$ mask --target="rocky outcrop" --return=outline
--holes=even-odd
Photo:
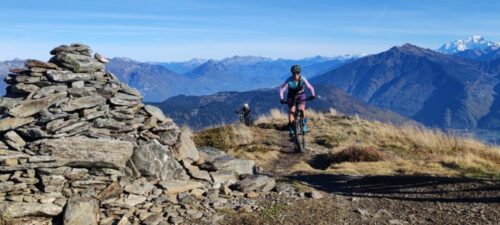
[[[136,148],[133,156],[132,161],[141,174],[154,177],[159,178],[163,180],[171,178],[180,179],[186,179],[187,175],[182,167],[176,159],[172,157],[171,152],[169,148],[161,144],[157,141],[151,141],[143,143]]]
[[[7,95],[1,99],[0,104],[3,113],[0,118],[0,216],[0,222],[30,224],[126,224],[177,224],[193,220],[200,220],[213,225],[213,218],[220,218],[216,210],[224,208],[237,210],[243,208],[253,210],[257,208],[256,201],[244,198],[244,190],[267,191],[273,188],[274,180],[257,176],[254,184],[246,178],[238,184],[240,174],[255,174],[253,161],[236,159],[216,149],[200,153],[189,136],[181,131],[171,119],[165,116],[159,108],[143,104],[140,92],[119,81],[113,74],[104,70],[105,58],[97,53],[92,57],[90,47],[80,44],[59,46],[51,51],[52,57],[49,62],[27,60],[24,68],[13,68],[4,81],[8,83]]]

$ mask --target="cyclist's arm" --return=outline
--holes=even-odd
[[[310,91],[312,96],[315,96],[315,92],[314,87],[306,80],[308,79],[304,79],[304,82],[306,86],[309,90]]]
[[[280,91],[280,99],[284,99],[284,93],[285,91],[288,87],[288,82],[285,82],[280,88],[279,93]]]

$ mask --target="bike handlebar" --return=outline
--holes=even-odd
[[[297,103],[301,103],[307,101],[311,101],[315,99],[315,97],[311,96],[308,97],[304,100],[297,99],[293,102]],[[287,104],[290,102],[287,100],[283,100],[279,102],[282,104]]]

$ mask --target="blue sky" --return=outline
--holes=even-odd
[[[298,58],[319,55],[331,55],[362,53],[376,53],[407,42],[433,49],[448,41],[465,38],[473,34],[479,34],[492,41],[500,41],[500,0],[473,1],[457,0],[365,0],[331,1],[263,0],[242,1],[230,0],[202,1],[188,0],[177,1],[159,0],[91,0],[81,1],[59,0],[1,0],[0,5],[0,60],[11,59],[15,57],[48,59],[50,49],[61,44],[76,42],[88,44],[95,50],[109,57],[122,56],[144,61],[175,61],[196,58],[214,58],[218,59],[235,55],[256,55],[277,58]]]

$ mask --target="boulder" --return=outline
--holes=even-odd
[[[125,167],[125,163],[131,156],[133,152],[133,146],[130,142],[117,140],[93,139],[77,136],[73,137],[56,139],[44,139],[40,140],[35,143],[39,148],[41,153],[48,154],[56,157],[58,161],[64,162],[65,165],[78,167],[95,168],[114,168],[121,169]]]
[[[159,137],[159,142],[165,145],[172,146],[178,143],[180,137],[180,133],[178,129],[171,129],[173,130],[168,130],[160,132],[157,134]]]
[[[4,137],[6,144],[15,149],[21,151],[24,147],[26,144],[26,142],[14,131],[10,131],[6,133],[5,132]]]
[[[212,180],[210,175],[207,171],[203,170],[200,170],[199,167],[192,165],[191,161],[189,160],[182,160],[182,163],[184,167],[188,172],[191,177],[202,180],[210,181]]]
[[[98,71],[104,70],[104,65],[95,59],[89,56],[70,53],[60,53],[51,59],[51,61],[61,66],[62,67],[67,68],[71,70],[76,73],[92,73]]]
[[[134,164],[141,174],[148,176],[155,177],[163,180],[168,179],[182,179],[187,177],[187,176],[183,168],[175,158],[173,158],[170,149],[166,146],[162,145],[155,140],[153,141],[144,142],[140,144],[135,148],[132,158]]]
[[[68,199],[64,214],[64,225],[97,225],[99,219],[98,214],[99,216],[99,203],[96,199],[89,197],[79,197],[75,196]]]
[[[77,43],[73,43],[70,45],[61,45],[57,47],[50,51],[50,54],[53,55],[57,55],[63,53],[68,53],[79,54],[87,56],[91,56],[91,50],[89,46],[83,44]]]
[[[252,160],[237,159],[231,156],[226,155],[217,158],[210,162],[209,163],[213,166],[214,170],[219,171],[227,171],[234,172],[240,175],[245,174],[254,174],[255,172],[255,162]]]
[[[178,160],[189,159],[187,160],[198,161],[199,159],[199,153],[197,148],[193,141],[187,132],[181,132],[180,137],[180,144],[178,147],[174,147],[173,149],[173,153],[174,157]]]
[[[276,183],[274,179],[270,177],[261,175],[262,176],[251,176],[247,177],[244,179],[237,182],[233,185],[230,187],[234,190],[237,190],[243,192],[249,192],[253,191],[262,192],[268,192],[272,190],[276,185]]]
[[[228,184],[226,183],[232,184],[236,182],[238,180],[234,172],[228,171],[218,171],[214,172],[210,172],[210,175],[212,179],[213,184],[217,186],[219,184]]]

